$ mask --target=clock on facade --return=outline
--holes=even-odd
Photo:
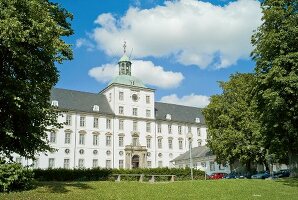
[[[133,101],[138,101],[138,95],[137,94],[133,94],[132,97]]]

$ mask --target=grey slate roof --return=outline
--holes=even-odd
[[[63,109],[68,110],[86,112],[93,112],[93,106],[98,104],[99,108],[99,113],[115,115],[110,107],[105,95],[97,93],[93,93],[77,91],[57,88],[53,88],[51,91],[51,101],[55,100],[58,101],[58,107],[63,110]],[[157,120],[166,120],[166,114],[171,114],[171,121],[186,123],[195,123],[195,118],[200,118],[201,124],[205,124],[204,118],[202,114],[202,108],[191,107],[179,105],[165,103],[155,102],[155,112]]]
[[[165,120],[165,117],[167,114],[171,114],[171,121],[175,121],[191,123],[195,123],[195,119],[197,118],[200,118],[200,122],[201,124],[205,124],[205,122],[204,117],[202,113],[202,109],[200,108],[185,106],[173,104],[163,103],[159,102],[155,102],[155,105],[156,119],[161,120]]]
[[[202,158],[210,156],[214,156],[210,149],[206,146],[200,146],[198,147],[192,148],[192,159],[197,158]],[[185,160],[189,160],[189,151],[186,152],[180,155],[171,161],[174,162]]]
[[[77,91],[64,89],[54,88],[51,91],[51,101],[55,100],[58,101],[58,107],[61,109],[65,109],[74,111],[89,112],[93,112],[93,106],[98,104],[99,108],[99,113],[108,114],[114,114],[110,107],[105,95],[101,94],[92,93]]]

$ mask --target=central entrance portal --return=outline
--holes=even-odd
[[[132,168],[139,168],[139,155],[134,155],[132,158]]]

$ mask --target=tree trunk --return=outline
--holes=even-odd
[[[293,152],[289,151],[289,165],[290,173],[290,177],[298,177],[298,154],[295,152]]]

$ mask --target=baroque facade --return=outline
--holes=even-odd
[[[189,150],[190,146],[195,147],[205,145],[207,136],[206,129],[203,116],[200,108],[177,105],[165,103],[155,102],[155,90],[144,85],[142,81],[131,75],[131,70],[132,64],[128,57],[124,54],[118,63],[119,67],[119,75],[114,78],[108,85],[108,86],[98,93],[92,93],[54,88],[51,93],[51,101],[52,105],[57,107],[63,114],[57,120],[64,123],[64,127],[52,133],[48,133],[48,139],[52,147],[58,150],[52,153],[40,153],[34,163],[34,167],[39,168],[90,168],[94,167],[119,168],[137,168],[174,167],[171,160]],[[17,161],[26,164],[27,161],[17,157]]]

